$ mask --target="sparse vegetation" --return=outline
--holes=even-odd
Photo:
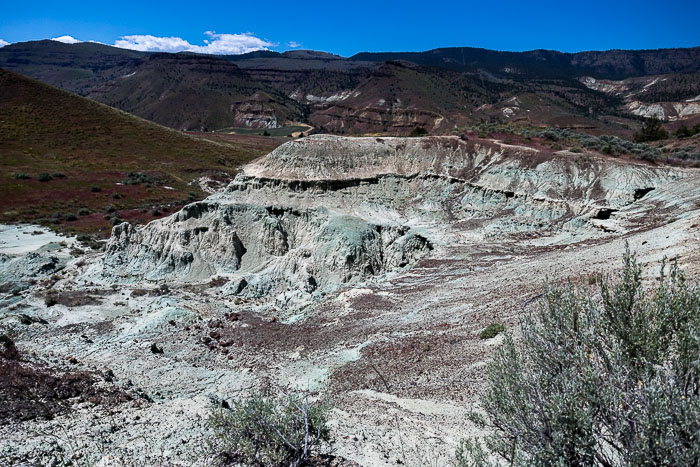
[[[230,135],[211,137],[217,141],[211,141],[159,126],[81,97],[76,96],[0,68],[0,145],[3,149],[0,162],[9,180],[0,186],[0,222],[49,222],[52,211],[75,212],[82,206],[98,213],[113,199],[100,193],[120,182],[129,173],[140,174],[146,166],[150,181],[137,176],[139,184],[121,186],[119,191],[124,209],[135,209],[183,200],[192,189],[188,184],[191,180],[212,172],[229,174],[238,166],[272,149],[281,143],[275,139],[252,136],[235,137]],[[73,228],[80,233],[107,233],[107,221],[96,216],[71,227],[56,223],[58,230]],[[37,176],[41,171],[56,179],[66,177],[71,182],[25,183],[29,178]],[[148,182],[153,183],[154,191],[149,193],[143,187]],[[166,190],[160,187],[161,181],[174,189]],[[196,200],[204,195],[197,190]]]
[[[522,136],[526,140],[532,140],[532,138],[539,138],[549,143],[552,150],[561,150],[561,144],[570,144],[574,153],[574,148],[590,150],[613,156],[628,155],[653,162],[661,160],[669,162],[683,162],[687,161],[694,162],[700,161],[700,148],[689,146],[684,148],[676,147],[666,152],[645,142],[633,142],[616,136],[608,135],[594,136],[575,132],[570,129],[549,128],[544,130],[523,126],[495,123],[481,123],[472,127],[473,131],[477,132],[482,138],[495,133],[516,134]]]
[[[488,388],[482,399],[485,415],[473,414],[473,421],[490,431],[484,442],[472,439],[464,442],[457,453],[459,465],[489,465],[494,460],[501,460],[511,465],[699,465],[700,455],[700,287],[688,283],[678,265],[662,266],[655,289],[647,292],[642,288],[642,269],[628,249],[624,257],[624,266],[616,281],[599,276],[595,288],[585,285],[547,286],[541,308],[522,322],[522,340],[518,343],[509,335],[488,367]]]
[[[700,134],[700,123],[690,128],[684,125],[682,125],[674,132],[674,136],[678,138],[684,138],[691,137],[695,135]]]
[[[297,466],[305,465],[312,456],[323,453],[331,447],[333,442],[327,420],[330,407],[327,402],[315,402],[310,400],[309,396],[290,395],[278,398],[271,397],[257,393],[244,400],[234,403],[232,408],[219,410],[212,415],[210,422],[216,436],[213,444],[223,465],[257,465],[261,466],[274,465]]]
[[[653,118],[647,119],[643,127],[639,131],[634,133],[634,141],[639,143],[642,142],[649,142],[656,141],[668,138],[669,134],[663,127],[660,120],[654,116]]]

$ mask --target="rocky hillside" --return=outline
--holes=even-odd
[[[211,465],[209,415],[256,390],[278,393],[301,390],[332,399],[331,425],[338,455],[362,465],[389,466],[427,459],[431,464],[450,465],[459,440],[481,432],[469,419],[484,385],[484,365],[502,338],[480,339],[480,330],[497,321],[511,331],[536,304],[546,278],[561,277],[589,284],[593,275],[617,270],[626,242],[654,270],[664,257],[675,258],[691,279],[700,277],[698,242],[700,214],[700,172],[696,169],[664,167],[590,151],[555,150],[546,146],[508,144],[500,139],[444,137],[409,138],[345,137],[318,135],[287,142],[262,158],[246,164],[227,189],[141,227],[124,222],[115,227],[104,251],[89,253],[55,241],[31,252],[21,230],[10,230],[0,240],[17,247],[0,256],[0,335],[4,335],[0,366],[31,391],[28,396],[4,391],[0,399],[15,410],[0,410],[0,462],[10,465],[74,462],[106,464],[123,457],[136,464]]]
[[[696,73],[651,76],[640,78],[631,78],[617,81],[611,80],[601,80],[590,77],[582,77],[582,82],[589,88],[622,99],[624,103],[622,109],[637,116],[646,117],[656,117],[663,121],[694,121],[700,117],[700,74]]]
[[[152,54],[123,50],[97,44],[61,44],[50,40],[8,45],[0,49],[0,66],[13,70],[175,128],[216,130],[232,127],[269,128],[300,120],[333,133],[406,135],[419,126],[441,135],[482,120],[523,122],[544,126],[575,127],[614,133],[639,126],[640,117],[662,112],[678,119],[692,118],[694,106],[686,104],[700,94],[697,78],[700,48],[629,51],[586,52],[569,54],[554,51],[500,52],[469,48],[453,48],[414,53],[365,53],[346,58],[320,52],[300,51],[280,53],[264,51],[234,56],[217,57],[189,54]],[[642,80],[653,79],[664,74],[646,100],[630,101],[623,95],[587,85],[591,80]]]
[[[191,54],[152,54],[133,70],[91,91],[87,97],[169,127],[185,130],[208,131],[231,127],[276,128],[288,121],[297,121],[303,119],[303,111],[300,105],[280,92],[260,84],[233,63],[214,56],[198,56]]]
[[[531,232],[544,233],[568,242],[572,238],[597,238],[607,233],[633,230],[640,214],[620,216],[611,224],[611,214],[630,207],[656,189],[684,177],[684,172],[598,158],[583,160],[566,151],[553,154],[526,147],[501,145],[488,141],[465,142],[455,137],[410,139],[394,138],[347,138],[317,135],[286,144],[246,168],[226,190],[165,219],[137,228],[125,224],[114,231],[104,258],[103,269],[94,279],[109,283],[126,281],[199,281],[222,275],[231,280],[224,291],[248,297],[275,296],[278,304],[293,306],[324,295],[345,284],[359,282],[414,263],[440,245],[448,245],[456,231],[447,226],[469,223],[471,233],[486,239],[518,238]]]

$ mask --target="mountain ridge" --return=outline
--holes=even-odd
[[[582,128],[628,136],[641,125],[643,118],[655,115],[668,122],[698,118],[700,106],[685,102],[700,95],[700,47],[635,50],[592,51],[572,53],[544,50],[507,52],[465,47],[440,48],[422,52],[361,53],[346,57],[306,49],[283,52],[258,51],[240,55],[213,55],[190,53],[139,52],[91,43],[63,44],[51,40],[13,44],[0,48],[0,66],[176,129],[219,131],[236,128],[274,128],[299,122],[336,134],[380,134],[407,135],[419,125],[436,134],[447,134],[482,121],[519,122],[531,125]],[[638,93],[643,99],[633,100],[590,82],[625,81],[634,89],[648,90]]]

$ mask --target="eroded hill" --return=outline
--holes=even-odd
[[[488,324],[499,321],[511,329],[534,302],[546,277],[566,277],[585,282],[591,274],[616,269],[626,241],[645,263],[656,264],[665,256],[676,257],[691,277],[699,277],[700,172],[696,169],[663,167],[586,152],[557,151],[478,138],[348,138],[320,135],[290,142],[246,166],[226,190],[144,226],[118,225],[104,251],[68,261],[58,245],[24,257],[3,257],[4,280],[10,283],[21,264],[36,265],[35,285],[3,298],[2,332],[12,336],[17,351],[57,370],[78,372],[98,379],[106,395],[102,400],[72,398],[54,420],[12,419],[0,428],[0,458],[20,463],[55,457],[66,441],[46,442],[52,433],[60,432],[86,456],[104,445],[113,456],[122,453],[140,462],[208,463],[207,452],[196,451],[210,435],[205,421],[210,411],[255,389],[305,390],[334,396],[333,427],[339,455],[363,465],[393,465],[427,460],[447,465],[459,439],[478,431],[465,417],[476,406],[483,380],[483,366],[500,338],[482,341],[477,335]],[[109,410],[109,426],[93,423]],[[48,267],[38,268],[41,258],[53,258]]]

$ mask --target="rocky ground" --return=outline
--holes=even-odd
[[[516,332],[519,317],[534,305],[547,277],[586,281],[591,274],[616,270],[627,241],[643,262],[655,269],[664,257],[676,258],[691,277],[699,278],[700,170],[660,167],[593,154],[542,151],[488,140],[463,141],[458,138],[349,138],[314,136],[286,144],[248,166],[225,190],[144,227],[117,226],[103,253],[52,243],[37,250],[8,252],[0,261],[3,295],[0,322],[3,408],[0,412],[0,459],[11,466],[49,463],[79,455],[84,462],[185,465],[210,463],[208,416],[215,409],[260,388],[308,391],[333,398],[332,423],[339,456],[362,465],[448,465],[461,438],[477,433],[465,415],[478,407],[485,363],[502,338],[479,340],[478,332],[494,321]]]

